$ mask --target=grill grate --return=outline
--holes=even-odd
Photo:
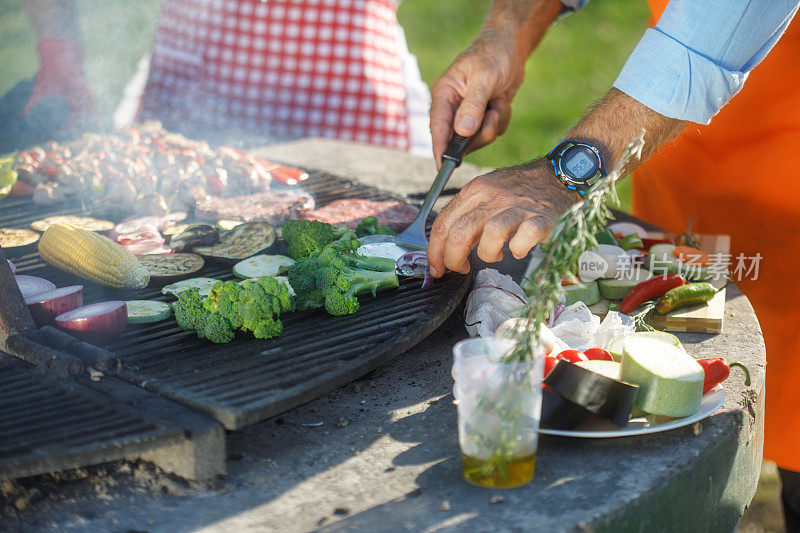
[[[47,379],[33,372],[33,366],[0,353],[0,479],[28,476],[90,463],[96,463],[118,459],[164,445],[179,442],[185,438],[181,427],[172,427],[151,419],[119,402],[111,402],[104,396],[87,390],[77,385]]]
[[[263,341],[241,334],[230,344],[216,345],[197,339],[193,333],[181,331],[173,321],[130,327],[107,349],[123,361],[119,376],[135,384],[211,414],[229,429],[237,429],[271,417],[316,398],[365,374],[422,340],[447,318],[461,301],[468,287],[470,277],[452,274],[423,290],[419,279],[401,279],[400,290],[383,292],[378,298],[360,297],[361,308],[357,314],[343,317],[331,317],[322,311],[288,314],[281,317],[285,332],[275,340]],[[395,198],[378,190],[311,170],[303,187],[314,195],[318,207],[336,199],[351,198],[386,200]],[[85,283],[42,262],[34,251],[13,259],[21,273],[42,276],[59,285]],[[26,227],[33,221],[46,215],[35,210],[32,202],[14,199],[0,212],[0,227]],[[110,290],[86,283],[85,298],[87,303],[104,299],[149,299],[172,301],[172,297],[161,295],[159,287],[151,287],[138,292]],[[230,265],[209,263],[199,275],[221,279],[233,279]],[[68,210],[50,209],[47,214],[66,214]]]

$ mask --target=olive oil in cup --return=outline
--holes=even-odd
[[[469,339],[459,342],[454,348],[453,376],[455,381],[454,394],[458,408],[458,427],[464,479],[475,485],[493,488],[511,488],[524,485],[532,480],[535,468],[541,405],[541,388],[544,360],[544,354],[538,354],[529,361],[506,363],[502,360],[514,347],[513,341],[488,337]]]

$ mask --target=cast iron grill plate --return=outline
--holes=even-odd
[[[263,341],[242,333],[231,343],[219,345],[199,340],[194,333],[180,330],[173,320],[143,326],[129,326],[120,338],[107,348],[124,362],[119,376],[132,383],[210,414],[228,429],[236,429],[267,419],[321,396],[366,374],[424,339],[452,313],[465,295],[470,281],[468,276],[450,274],[430,288],[421,289],[421,280],[402,278],[399,290],[381,292],[377,298],[360,297],[361,307],[357,314],[344,317],[332,317],[321,311],[287,314],[280,316],[285,329],[279,338]],[[137,291],[112,291],[79,279],[42,262],[33,250],[12,259],[21,273],[45,277],[60,286],[78,283],[85,285],[85,303],[109,299],[152,299],[170,302],[175,298],[161,295],[159,286]],[[309,171],[310,177],[302,187],[314,195],[318,207],[341,198],[388,200],[396,198],[378,190],[323,173]],[[40,209],[29,200],[16,198],[0,201],[0,227],[27,228],[32,221],[54,214],[82,214],[81,207]],[[195,275],[223,279],[233,279],[231,265],[207,262],[206,268]],[[281,242],[269,253],[286,253]]]
[[[107,397],[74,384],[47,379],[35,373],[32,366],[8,355],[0,354],[0,479],[11,479],[119,459],[146,451],[155,447],[185,441],[184,430],[149,418],[137,411],[119,402],[111,402]]]

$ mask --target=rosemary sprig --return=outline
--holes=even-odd
[[[615,184],[620,179],[624,166],[632,156],[639,158],[644,144],[644,129],[628,145],[620,160],[611,172],[588,191],[584,199],[570,207],[559,219],[549,239],[541,248],[545,255],[543,259],[531,275],[531,279],[535,280],[533,293],[531,294],[526,307],[525,324],[515,332],[516,348],[506,358],[506,362],[519,362],[528,360],[533,356],[530,347],[538,345],[540,326],[546,323],[559,297],[562,277],[574,277],[579,257],[584,250],[598,245],[594,235],[601,230],[612,216],[608,204],[619,205],[619,200]]]

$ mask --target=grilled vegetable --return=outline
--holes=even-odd
[[[211,226],[203,224],[195,224],[187,227],[177,235],[173,235],[170,240],[169,245],[173,250],[179,252],[191,250],[197,246],[209,246],[217,244],[220,239],[219,230]]]
[[[37,326],[42,327],[42,326],[52,324],[56,316],[79,307],[83,304],[83,285],[75,285],[66,287],[57,288],[53,290],[37,294],[31,297],[25,298],[25,302]]]
[[[250,331],[256,338],[267,339],[279,335],[282,331],[282,325],[278,317],[280,313],[294,308],[292,299],[284,285],[270,277],[247,279],[240,283],[229,281],[216,283],[209,295],[204,298],[196,288],[183,292],[174,306],[175,317],[179,327],[185,330],[195,331],[199,337],[217,343],[224,343],[232,340],[236,330]]]
[[[127,308],[124,301],[106,301],[77,308],[57,316],[54,321],[57,327],[84,341],[100,345],[108,344],[117,338],[125,329],[127,320]]]
[[[196,254],[186,253],[166,253],[164,254],[150,254],[139,257],[139,260],[148,271],[152,279],[166,280],[185,277],[194,274],[202,269],[204,265],[204,261],[202,257]]]
[[[130,300],[125,302],[127,307],[127,324],[141,324],[157,322],[169,318],[172,313],[172,308],[166,303],[158,301],[144,300]]]
[[[335,225],[314,220],[288,220],[282,227],[282,236],[288,247],[288,253],[294,259],[298,259],[311,256],[314,252],[319,252],[328,244],[337,240],[351,240],[355,238],[355,233],[347,227]]]
[[[55,224],[45,231],[38,244],[39,252],[42,259],[54,266],[88,280],[119,289],[144,288],[149,283],[150,277],[147,270],[134,255],[109,239],[94,232],[61,224]]]
[[[206,296],[210,293],[212,288],[219,280],[205,277],[198,277],[177,282],[167,285],[162,288],[162,294],[168,295],[178,296],[183,292],[192,289],[197,289],[202,296]]]
[[[56,288],[55,284],[45,279],[38,277],[26,275],[15,275],[15,280],[24,299],[52,290]]]
[[[712,299],[718,290],[712,284],[705,282],[700,283],[693,283],[677,287],[667,292],[661,299],[656,306],[656,312],[662,315],[675,310],[686,307],[706,303]]]
[[[353,314],[359,310],[359,304],[356,295],[369,292],[374,295],[379,288],[396,288],[399,284],[393,259],[360,256],[357,252],[360,243],[356,240],[351,241],[336,241],[326,246],[318,256],[301,259],[288,268],[289,281],[297,296],[300,309],[324,306],[328,314],[337,315]]]
[[[204,256],[232,260],[242,260],[265,250],[274,244],[276,236],[275,230],[270,224],[263,222],[252,222],[242,224],[227,232],[221,236],[218,244],[210,246],[195,247],[193,251]]]
[[[0,199],[5,198],[11,191],[14,186],[17,182],[18,174],[14,167],[16,162],[15,157],[11,156],[0,158]]]
[[[55,224],[64,224],[74,228],[78,228],[90,231],[101,232],[112,230],[115,226],[113,222],[87,217],[83,217],[72,215],[64,215],[62,216],[56,216],[48,217],[44,219],[35,221],[31,224],[31,228],[38,231],[44,232]]]
[[[371,235],[385,235],[394,236],[398,234],[386,225],[379,225],[377,218],[373,216],[370,216],[363,219],[358,225],[355,231],[357,236],[360,237]]]
[[[254,278],[265,276],[274,276],[285,273],[289,266],[296,261],[288,257],[280,255],[272,255],[260,254],[239,262],[234,265],[233,270],[234,275],[243,279]]]
[[[7,252],[13,253],[22,251],[27,247],[37,242],[40,237],[39,233],[31,230],[10,228],[0,228],[0,246]]]

